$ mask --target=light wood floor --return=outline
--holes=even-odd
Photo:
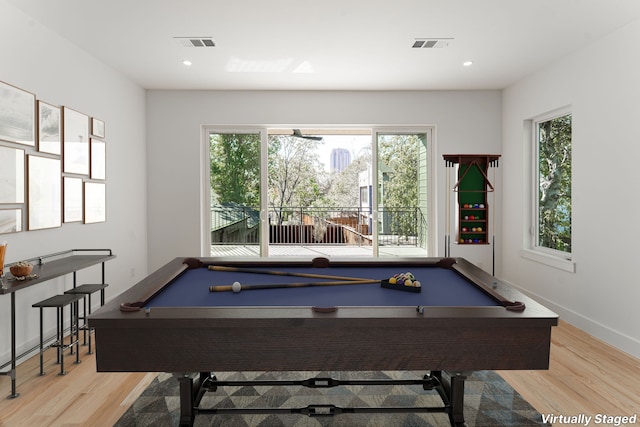
[[[562,322],[553,332],[550,367],[549,371],[500,371],[501,375],[539,411],[544,414],[569,415],[588,414],[633,415],[633,411],[640,412],[640,360],[616,350],[567,323]],[[46,376],[38,376],[39,360],[37,355],[18,366],[18,398],[6,399],[0,395],[0,426],[112,426],[156,375],[141,373],[96,373],[94,356],[86,355],[86,347],[81,347],[82,363],[74,364],[75,357],[68,357],[68,375],[58,377],[59,365],[55,364],[54,349],[46,352]],[[3,375],[0,379],[0,392],[7,396],[10,392],[10,380]]]

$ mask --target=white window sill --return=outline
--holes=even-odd
[[[569,259],[562,258],[548,254],[543,253],[531,250],[521,250],[520,253],[521,257],[547,265],[552,267],[572,273],[575,273],[575,262]]]

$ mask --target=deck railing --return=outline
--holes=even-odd
[[[365,246],[371,246],[373,221],[370,211],[356,207],[318,208],[286,207],[276,209],[270,208],[268,212],[269,224],[269,243],[274,245],[283,244]],[[216,205],[212,210],[211,237],[212,245],[237,244],[259,244],[259,211],[255,209],[239,206],[225,207]],[[378,213],[378,235],[379,245],[394,246],[408,246],[423,247],[427,233],[426,218],[418,207],[401,209],[385,209]]]

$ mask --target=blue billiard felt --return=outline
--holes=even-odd
[[[412,266],[411,271],[422,284],[422,293],[412,293],[383,288],[378,284],[373,284],[244,290],[238,293],[228,292],[210,292],[208,287],[216,285],[230,285],[235,281],[246,284],[319,282],[324,280],[287,276],[281,276],[236,272],[213,271],[203,268],[187,270],[146,304],[150,307],[262,306],[304,306],[315,307],[364,306],[494,306],[499,304],[467,280],[452,270],[434,267],[417,268]],[[387,279],[395,274],[404,272],[395,267],[381,267],[361,269],[355,268],[299,268],[284,267],[267,269],[272,270],[354,277],[379,280]]]

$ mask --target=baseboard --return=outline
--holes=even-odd
[[[599,322],[589,318],[575,311],[554,302],[537,294],[531,292],[511,282],[501,279],[506,283],[539,302],[559,315],[561,320],[566,322],[578,328],[602,341],[635,358],[640,359],[640,340],[636,339]]]

